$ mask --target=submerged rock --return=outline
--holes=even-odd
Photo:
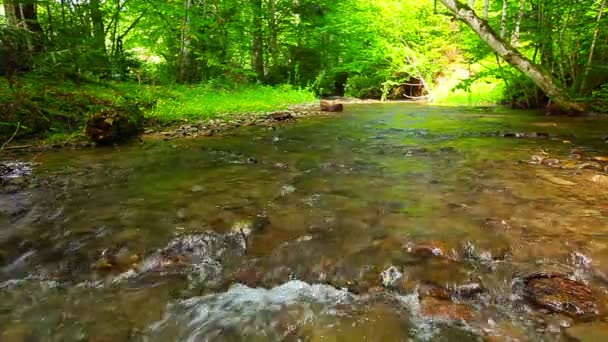
[[[222,280],[223,266],[228,260],[242,257],[246,253],[247,243],[247,236],[241,232],[233,232],[226,234],[221,234],[214,232],[206,232],[201,234],[181,236],[170,242],[166,247],[155,252],[145,258],[136,268],[139,274],[146,274],[155,273],[163,275],[168,274],[184,274],[197,280],[213,284],[220,285]]]
[[[473,309],[470,305],[455,303],[450,301],[431,298],[425,298],[420,303],[420,313],[422,317],[438,320],[457,321],[469,321],[473,319]]]
[[[534,304],[554,312],[563,313],[576,318],[585,318],[597,316],[599,312],[595,296],[590,288],[582,282],[570,279],[565,275],[557,273],[537,273],[523,277],[524,283],[524,292],[527,299]]]
[[[31,176],[33,172],[33,163],[28,162],[8,161],[0,162],[0,183],[7,183],[14,184],[23,181],[27,177]]]
[[[420,298],[430,297],[443,300],[448,300],[457,299],[462,300],[475,298],[479,294],[485,291],[482,285],[478,283],[469,283],[461,285],[456,285],[447,287],[431,283],[426,283],[419,285],[417,291]]]

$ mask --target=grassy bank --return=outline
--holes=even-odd
[[[5,141],[14,134],[18,138],[37,136],[47,140],[61,140],[69,136],[76,136],[82,133],[88,116],[107,106],[119,106],[129,103],[137,103],[147,118],[169,123],[180,120],[204,120],[227,115],[238,115],[238,113],[261,112],[285,109],[291,105],[315,101],[314,94],[306,90],[295,89],[289,86],[235,85],[230,86],[214,84],[154,86],[122,82],[90,83],[78,85],[68,82],[55,82],[33,78],[22,78],[17,81],[11,90],[6,79],[0,79],[0,142]]]

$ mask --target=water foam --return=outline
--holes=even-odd
[[[271,289],[252,288],[239,284],[233,285],[228,291],[184,300],[169,306],[168,312],[163,320],[154,324],[150,327],[151,335],[164,340],[166,334],[177,334],[180,340],[193,341],[198,341],[222,331],[232,329],[237,329],[241,335],[256,335],[280,337],[281,332],[275,330],[278,323],[276,319],[278,315],[286,310],[299,312],[299,323],[304,323],[313,320],[316,314],[332,314],[337,304],[349,302],[351,298],[347,291],[320,284],[309,284],[301,281],[293,280]]]

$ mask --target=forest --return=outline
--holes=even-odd
[[[81,128],[84,118],[110,104],[135,103],[148,108],[148,116],[171,120],[187,117],[208,117],[220,112],[257,111],[287,105],[275,99],[282,96],[286,102],[301,102],[315,97],[342,96],[388,100],[421,100],[438,103],[487,104],[494,103],[520,108],[535,108],[557,114],[607,111],[608,92],[608,18],[604,0],[559,1],[509,0],[460,1],[298,0],[207,1],[105,0],[4,0],[0,15],[1,96],[0,133],[9,137],[20,124],[18,136],[44,132],[68,132]],[[236,105],[225,109],[217,97],[230,93]],[[202,103],[217,100],[217,106],[205,106],[186,94],[198,94]],[[244,93],[262,100],[265,104],[253,104]],[[175,110],[176,104],[186,105],[185,111]]]

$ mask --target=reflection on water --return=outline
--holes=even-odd
[[[14,170],[2,181],[0,199],[0,340],[263,340],[349,341],[360,340],[467,340],[479,337],[528,340],[587,339],[602,333],[608,275],[608,186],[592,177],[603,174],[607,146],[601,138],[607,132],[608,122],[600,118],[556,118],[499,109],[469,109],[402,104],[352,105],[341,116],[312,118],[272,129],[246,126],[223,137],[178,141],[152,141],[131,146],[87,151],[61,151],[35,157],[35,164],[13,164],[33,167],[33,176]],[[559,293],[549,299],[569,298],[571,306],[558,312],[527,287],[524,276],[539,273],[564,275],[574,280],[537,280],[554,291],[577,289],[592,298],[598,313],[584,318],[572,313],[577,301]],[[383,283],[381,273],[388,271],[402,276]],[[35,156],[19,156],[19,161],[29,161]]]

